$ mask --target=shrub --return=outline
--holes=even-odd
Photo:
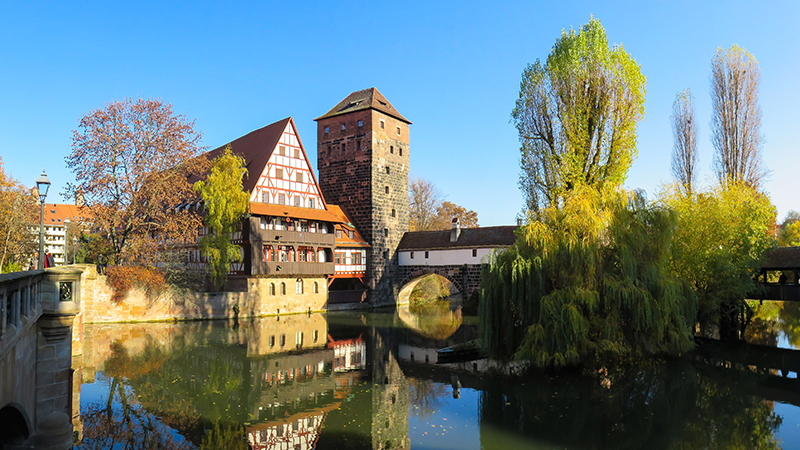
[[[107,269],[108,282],[111,286],[113,290],[112,301],[119,302],[123,300],[127,292],[132,288],[137,288],[142,289],[148,299],[153,299],[164,293],[167,288],[167,284],[164,276],[159,269],[149,266],[112,266]]]

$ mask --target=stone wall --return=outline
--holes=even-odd
[[[170,291],[156,298],[148,297],[141,289],[131,289],[120,302],[112,301],[113,289],[108,285],[106,276],[97,274],[94,266],[85,265],[81,296],[82,300],[81,315],[78,319],[78,323],[99,323],[217,319],[232,318],[235,314],[235,306],[239,311],[239,318],[262,316],[266,315],[299,313],[325,310],[327,301],[327,283],[325,277],[253,278],[247,279],[247,290],[240,292],[196,293],[181,293]],[[297,293],[297,281],[302,280],[303,293]],[[317,292],[313,291],[316,282]]]
[[[465,300],[469,298],[471,294],[480,288],[481,273],[483,266],[482,264],[464,264],[462,265],[426,266],[399,266],[397,279],[401,288],[416,278],[428,274],[437,274],[451,281],[462,293]]]

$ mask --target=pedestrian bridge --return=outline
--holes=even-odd
[[[779,247],[768,252],[765,256],[758,279],[760,285],[758,290],[750,297],[753,299],[759,300],[788,301],[800,301],[800,247]]]
[[[451,230],[406,232],[398,245],[398,269],[395,282],[400,288],[397,303],[407,303],[411,292],[419,281],[426,275],[435,274],[449,280],[466,301],[479,290],[482,268],[488,262],[493,252],[510,246],[516,241],[515,226],[505,226],[461,229],[456,219]]]
[[[0,449],[33,449],[62,450],[71,449],[73,445],[72,406],[71,402],[72,384],[72,330],[73,320],[79,312],[82,270],[70,267],[0,274]]]

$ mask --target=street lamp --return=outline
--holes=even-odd
[[[44,256],[44,204],[47,193],[51,183],[43,170],[42,174],[36,181],[37,188],[41,205],[40,216],[39,239],[39,249],[38,268],[43,270],[45,265]]]

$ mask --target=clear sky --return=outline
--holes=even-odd
[[[524,67],[538,58],[545,59],[562,29],[577,28],[593,15],[603,23],[611,43],[620,43],[638,61],[647,79],[646,117],[639,127],[639,152],[625,186],[644,189],[651,199],[661,183],[670,181],[671,132],[669,118],[674,94],[687,87],[694,91],[699,128],[700,182],[707,185],[713,181],[709,85],[710,61],[716,49],[739,43],[760,61],[763,158],[772,175],[765,186],[777,208],[779,222],[789,209],[800,209],[800,37],[800,1],[565,2],[469,2],[230,2],[226,4],[207,2],[20,2],[0,0],[0,150],[7,173],[30,186],[44,168],[54,185],[47,202],[67,202],[60,194],[72,175],[63,160],[70,153],[71,135],[83,115],[115,99],[157,97],[172,104],[175,112],[195,120],[206,147],[213,148],[287,116],[293,116],[312,163],[316,168],[315,118],[325,113],[352,91],[375,86],[411,121],[411,175],[432,180],[450,201],[478,212],[481,226],[512,224],[523,203],[518,187],[519,145],[515,128],[509,121]]]

